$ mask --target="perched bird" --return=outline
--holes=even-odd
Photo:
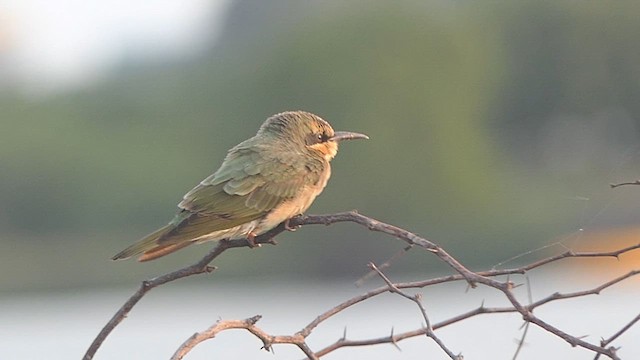
[[[338,151],[338,142],[351,139],[368,139],[367,135],[351,132],[334,131],[328,122],[316,115],[302,111],[290,111],[271,116],[264,122],[255,136],[238,144],[230,150],[219,169],[187,193],[179,204],[179,211],[170,223],[143,238],[113,257],[113,261],[141,254],[138,261],[148,261],[171,253],[194,243],[232,239],[246,238],[252,245],[255,237],[268,231],[283,222],[307,210],[314,200],[323,190],[331,174],[330,163]]]

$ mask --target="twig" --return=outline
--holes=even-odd
[[[143,281],[140,287],[114,315],[110,320],[103,328],[94,340],[82,359],[87,360],[92,359],[98,349],[114,328],[120,323],[143,296],[152,289],[163,284],[185,277],[192,275],[212,272],[215,268],[208,265],[212,260],[228,248],[224,242],[220,242],[217,246],[198,262],[192,265],[176,271],[148,280]]]
[[[296,335],[290,336],[274,336],[267,333],[255,325],[261,318],[260,314],[244,320],[231,320],[219,321],[208,329],[204,331],[193,335],[180,346],[171,358],[171,360],[180,360],[197,345],[205,340],[213,338],[220,332],[231,329],[245,329],[258,338],[263,342],[263,350],[271,351],[273,344],[293,344],[297,346],[307,355],[309,359],[314,360],[318,359],[310,349],[306,343],[304,338]]]
[[[219,321],[205,331],[199,333],[195,333],[180,346],[171,358],[171,360],[180,360],[192,349],[198,344],[205,340],[212,338],[220,332],[230,329],[244,329],[248,330],[255,325],[255,323],[261,319],[261,315],[257,315],[244,320],[231,320]],[[265,345],[265,350],[269,350],[269,348]]]
[[[531,311],[535,308],[545,304],[552,301],[563,299],[567,299],[586,296],[587,295],[597,295],[603,290],[620,282],[636,275],[640,274],[640,270],[632,270],[626,274],[622,275],[596,287],[588,290],[580,291],[569,293],[563,294],[558,292],[554,293],[527,306],[527,309]]]
[[[313,215],[301,216],[291,219],[289,224],[295,226],[299,225],[320,224],[328,225],[341,222],[353,222],[366,227],[371,231],[386,233],[403,241],[410,245],[415,245],[433,253],[457,272],[465,278],[471,287],[475,287],[478,278],[483,276],[474,273],[470,271],[438,245],[433,242],[406,230],[377,220],[360,214],[355,211],[346,212],[327,215]]]
[[[430,338],[453,360],[462,360],[462,356],[453,354],[451,350],[447,348],[443,341],[435,335],[425,308],[421,300],[421,296],[417,294],[413,296],[409,295],[398,288],[388,279],[389,278],[377,268],[374,263],[370,262],[369,267],[379,275],[387,285],[390,292],[395,293],[413,302],[418,306],[425,321],[425,335]]]
[[[414,245],[408,245],[402,249],[397,252],[383,263],[378,266],[379,270],[383,270],[389,267],[397,260],[407,253]],[[363,276],[359,279],[355,283],[357,287],[361,287],[367,279],[377,274],[372,269]]]
[[[638,180],[637,180],[630,182],[614,183],[610,184],[611,189],[612,188],[615,188],[620,186],[631,185],[640,185],[640,179]]]
[[[601,347],[605,347],[632,327],[639,321],[640,321],[640,315],[639,313],[636,317],[629,322],[622,328],[610,337],[607,339],[602,339],[600,343]],[[598,360],[599,359],[601,354],[596,354],[594,360]],[[617,348],[612,348],[613,352],[617,350]]]
[[[525,340],[528,333],[530,323],[529,322],[525,322],[523,326],[524,326],[523,334],[522,335],[517,344],[517,347],[515,352],[512,358],[512,360],[516,360],[519,354],[525,343]],[[527,291],[528,298],[529,304],[533,304],[533,298],[530,283],[529,277],[527,276],[524,278],[526,279]]]

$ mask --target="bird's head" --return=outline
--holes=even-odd
[[[336,155],[338,148],[338,142],[343,140],[360,139],[368,139],[368,136],[360,133],[341,131],[334,131],[330,124],[318,116],[308,112],[302,111],[290,111],[274,115],[267,119],[260,129],[259,133],[266,134],[273,136],[276,140],[288,145],[291,150],[295,150],[321,156],[328,162]]]

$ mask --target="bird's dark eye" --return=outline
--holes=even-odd
[[[325,142],[329,140],[329,136],[325,133],[320,133],[316,134],[313,134],[308,137],[307,140],[308,145],[311,145]]]

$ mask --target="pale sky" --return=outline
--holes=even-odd
[[[0,0],[0,87],[12,86],[27,94],[44,94],[85,85],[102,78],[125,57],[151,61],[158,58],[177,59],[195,54],[219,31],[224,16],[231,0]]]

